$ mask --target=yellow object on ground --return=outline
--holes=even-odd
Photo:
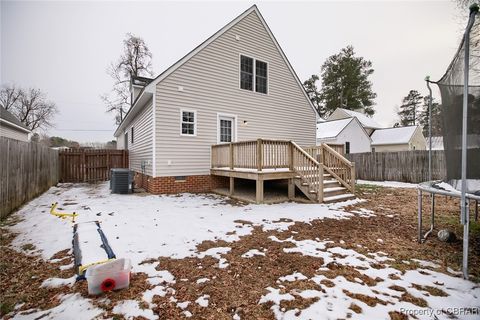
[[[66,213],[56,212],[55,210],[58,204],[58,202],[54,202],[51,207],[50,212],[52,215],[59,217],[63,219],[67,218],[71,218],[72,219],[72,223],[75,222],[75,217],[79,216],[75,212],[71,213]]]

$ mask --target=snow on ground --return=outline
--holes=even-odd
[[[199,255],[195,251],[196,245],[206,240],[224,240],[229,242],[238,240],[240,236],[248,234],[253,230],[252,225],[234,222],[237,220],[250,221],[256,226],[262,226],[265,230],[274,229],[282,230],[293,222],[277,222],[282,218],[295,221],[310,221],[314,219],[332,218],[341,219],[351,217],[351,213],[331,209],[326,205],[287,203],[268,205],[233,206],[225,203],[223,197],[186,194],[175,196],[137,195],[124,195],[110,194],[108,183],[95,186],[62,184],[49,190],[20,209],[17,215],[25,219],[11,228],[21,234],[14,240],[13,245],[18,248],[27,243],[33,243],[45,260],[49,260],[57,251],[71,248],[72,234],[72,224],[69,220],[60,219],[49,214],[51,203],[58,202],[58,212],[78,212],[77,223],[100,221],[103,230],[117,257],[131,258],[134,271],[141,271],[149,273],[157,273],[156,269],[138,265],[145,259],[163,257],[181,258]],[[94,244],[98,239],[90,239]],[[339,209],[339,204],[334,205]]]
[[[385,187],[396,188],[407,188],[414,189],[418,187],[418,184],[409,183],[393,181],[376,181],[360,180],[356,180],[356,183],[359,184],[373,185]]]
[[[324,267],[319,269],[319,274],[309,279],[302,274],[297,273],[279,278],[277,282],[279,288],[269,287],[265,289],[270,292],[262,296],[259,303],[274,302],[271,308],[277,319],[347,319],[353,312],[350,308],[352,302],[362,309],[360,314],[354,314],[354,319],[388,319],[390,311],[414,312],[421,319],[431,319],[428,315],[432,312],[440,319],[449,319],[445,308],[480,308],[480,287],[471,282],[427,269],[410,270],[403,273],[388,265],[388,261],[393,259],[385,257],[385,253],[379,252],[365,256],[353,250],[336,247],[325,248],[326,241],[298,241],[290,238],[281,242],[291,242],[297,246],[293,248],[285,248],[284,252],[294,252],[309,256],[320,257],[324,259]],[[353,282],[340,275],[332,279],[326,277],[321,271],[328,271],[327,265],[333,262],[340,265],[353,267],[362,274],[376,280],[374,285],[369,285],[357,278]],[[292,290],[288,293],[282,293],[283,283],[298,280],[305,280],[312,281],[321,286],[323,290]],[[280,302],[295,300],[297,297],[319,299],[303,310],[296,309],[286,310],[280,307]],[[400,286],[414,297],[423,299],[429,304],[429,308],[422,308],[402,299],[403,291],[394,290]],[[374,306],[353,297],[357,294],[379,300]],[[448,296],[436,296],[427,292],[428,287],[443,290]],[[478,314],[461,315],[460,319],[477,319]],[[326,280],[333,282],[333,286],[321,285]],[[386,263],[384,268],[378,269],[378,263]],[[273,241],[282,241],[274,237],[269,237]]]
[[[155,295],[163,296],[176,290],[168,286],[183,279],[176,279],[168,270],[156,270],[159,266],[158,257],[182,258],[211,256],[219,260],[217,268],[228,268],[229,264],[224,255],[232,249],[227,246],[215,247],[202,252],[196,252],[196,246],[205,240],[230,242],[238,240],[240,236],[250,234],[255,226],[259,226],[264,230],[284,230],[297,221],[307,222],[316,219],[347,219],[355,214],[341,211],[341,207],[365,201],[358,199],[330,205],[287,203],[271,205],[256,205],[236,206],[226,203],[224,197],[186,194],[171,196],[139,195],[111,195],[106,182],[97,186],[61,184],[28,203],[16,214],[24,219],[10,229],[20,235],[11,244],[19,250],[23,244],[31,243],[35,245],[36,252],[48,260],[58,251],[71,248],[72,234],[72,222],[49,215],[50,203],[59,202],[58,211],[78,213],[77,223],[99,221],[116,256],[132,259],[133,272],[145,272],[148,276],[148,281],[153,287],[143,292],[143,302],[153,308],[152,300]],[[298,272],[278,278],[277,287],[265,288],[268,293],[261,297],[259,303],[273,302],[272,310],[278,319],[296,318],[296,313],[300,311],[300,317],[320,319],[335,318],[346,318],[352,301],[362,308],[362,313],[353,317],[360,319],[373,319],[388,318],[388,312],[401,308],[419,310],[418,306],[400,300],[402,293],[391,289],[392,284],[406,288],[413,296],[425,299],[431,308],[480,306],[480,289],[470,282],[430,270],[412,270],[404,274],[388,265],[393,261],[385,253],[379,252],[363,255],[351,249],[344,249],[328,239],[310,239],[296,240],[293,236],[283,241],[271,235],[270,241],[287,242],[294,245],[283,250],[287,253],[300,254],[323,258],[324,265],[314,277],[309,278]],[[60,305],[48,311],[32,310],[32,314],[17,314],[16,319],[33,319],[38,317],[70,319],[81,313],[86,319],[98,316],[102,311],[92,305],[89,299],[82,298],[78,293],[62,296]],[[367,286],[359,277],[352,282],[341,276],[332,279],[334,287],[322,286],[324,292],[308,289],[285,293],[281,291],[284,282],[293,284],[297,281],[312,281],[319,284],[326,278],[321,271],[329,271],[327,265],[331,262],[354,268],[363,275],[380,280],[373,286]],[[128,318],[142,316],[148,319],[158,319],[151,311],[140,307],[139,301],[125,300],[114,307],[113,312]],[[321,298],[303,310],[284,310],[279,306],[282,300],[293,300],[297,298]],[[385,303],[371,306],[349,296],[348,292],[377,298]],[[449,297],[428,296],[415,284],[443,289]],[[45,280],[43,286],[70,285],[72,279],[52,279]],[[91,244],[98,243],[95,232],[85,232],[82,239],[86,248]],[[268,254],[252,247],[242,256],[249,258]],[[208,308],[210,296],[202,295],[194,302],[203,307]],[[357,212],[358,216],[371,217],[376,213],[364,209]],[[190,302],[181,302],[170,296],[180,309],[186,309]],[[422,267],[434,266],[425,261],[415,261]],[[385,263],[385,268],[377,269],[372,266]],[[205,282],[208,278],[197,279],[198,284]],[[193,316],[188,310],[184,310],[184,316]],[[92,250],[94,258],[98,258],[98,251]],[[140,263],[148,259],[152,259],[150,263]],[[379,182],[385,186],[393,184]],[[397,188],[399,183],[393,183]]]

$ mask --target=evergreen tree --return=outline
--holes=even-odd
[[[312,103],[320,117],[324,118],[326,115],[326,111],[323,105],[322,104],[321,94],[316,85],[316,83],[319,79],[319,75],[312,75],[308,80],[304,81],[303,85]]]
[[[403,126],[415,125],[419,124],[418,116],[421,110],[420,109],[423,100],[423,96],[419,92],[415,90],[410,90],[409,94],[402,99],[402,104],[399,108],[398,114],[400,117],[400,124]]]
[[[441,107],[438,102],[437,103],[433,97],[432,102],[432,136],[442,136],[441,126],[442,128],[442,122]],[[422,109],[419,116],[419,123],[422,127],[424,136],[428,138],[429,130],[429,96],[425,96]]]
[[[375,99],[377,95],[372,91],[372,84],[368,78],[374,72],[371,61],[366,60],[362,57],[356,57],[353,46],[348,46],[340,51],[340,53],[330,56],[322,66],[321,73],[322,86],[320,93],[321,103],[327,115],[332,113],[336,108],[340,107],[351,110],[363,111],[367,116],[372,116],[375,112],[373,108]]]

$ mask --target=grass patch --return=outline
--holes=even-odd
[[[33,244],[27,243],[29,244],[25,244],[21,246],[21,249],[25,251],[32,251],[36,249],[36,248]]]

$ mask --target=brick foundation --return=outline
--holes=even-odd
[[[135,187],[143,188],[148,192],[154,194],[171,194],[188,192],[189,193],[194,193],[209,192],[216,188],[225,187],[229,187],[229,181],[227,177],[223,177],[210,175],[203,175],[185,176],[185,180],[176,180],[174,176],[164,177],[153,177],[136,172],[135,173]]]

